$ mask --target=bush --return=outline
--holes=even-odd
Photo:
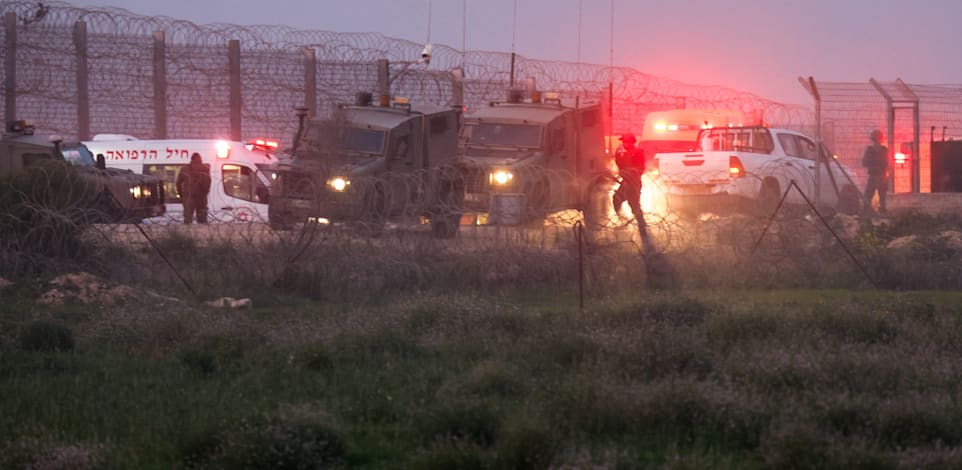
[[[450,469],[469,470],[479,470],[492,467],[486,464],[486,459],[483,452],[478,446],[454,440],[445,440],[434,444],[427,450],[415,456],[410,467],[417,470],[446,470]]]
[[[267,418],[258,418],[219,430],[211,430],[193,437],[183,445],[181,452],[185,466],[189,468],[304,469],[324,469],[343,466],[345,456],[345,444],[340,432],[322,417],[311,413],[295,412]]]
[[[471,442],[481,446],[488,446],[494,443],[501,425],[499,418],[493,411],[482,403],[477,401],[465,401],[444,404],[430,411],[425,415],[421,416],[418,425],[420,431],[426,440],[433,441],[448,439]]]
[[[558,438],[547,425],[537,420],[525,420],[508,427],[499,439],[497,447],[498,464],[496,468],[511,469],[538,469],[549,468],[560,449],[560,442]]]
[[[25,326],[20,335],[20,346],[23,351],[32,352],[46,352],[73,351],[75,343],[72,331],[64,325],[38,321],[29,324]]]

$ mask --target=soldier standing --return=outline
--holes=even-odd
[[[191,224],[195,214],[197,223],[206,224],[208,213],[208,198],[211,182],[210,169],[209,165],[203,163],[199,153],[192,153],[190,164],[180,170],[176,180],[176,188],[184,209],[184,224]]]
[[[866,212],[872,213],[871,201],[877,191],[879,198],[879,213],[886,213],[886,195],[888,183],[887,172],[888,174],[888,148],[881,144],[883,134],[880,130],[876,129],[870,133],[870,145],[867,147],[863,156],[862,166],[866,168],[868,172],[868,179],[865,190]]]
[[[636,139],[633,133],[625,133],[620,138],[622,143],[615,153],[615,160],[621,181],[619,187],[614,194],[612,200],[615,212],[619,215],[621,207],[626,200],[629,204],[633,215],[638,222],[640,227],[644,224],[643,213],[640,203],[642,184],[641,177],[645,170],[645,160],[643,151],[635,146]]]

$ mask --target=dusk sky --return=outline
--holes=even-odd
[[[72,5],[120,7],[139,14],[168,16],[201,24],[224,23],[243,25],[285,25],[296,29],[353,32],[375,32],[420,43],[428,41],[462,49],[507,52],[514,51],[525,57],[576,62],[579,56],[579,17],[581,24],[580,56],[581,62],[608,65],[613,54],[613,64],[692,84],[726,86],[783,102],[807,104],[812,101],[798,83],[797,76],[814,76],[817,80],[866,82],[869,78],[888,81],[898,78],[913,84],[962,84],[962,0],[690,0],[677,2],[614,0],[613,29],[610,0],[275,0],[268,2],[228,0],[109,0],[69,1]]]

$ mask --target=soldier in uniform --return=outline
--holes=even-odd
[[[193,153],[189,165],[181,169],[176,180],[176,188],[184,209],[184,224],[191,224],[196,215],[196,223],[206,224],[208,213],[208,196],[211,184],[210,167],[202,162],[202,158],[199,153]]]
[[[641,227],[644,223],[642,209],[640,203],[642,184],[641,177],[645,170],[645,161],[644,152],[635,146],[636,139],[633,133],[625,133],[620,138],[622,143],[615,153],[615,160],[621,181],[619,187],[614,194],[612,200],[615,212],[619,214],[623,203],[627,201],[634,217],[635,217]]]
[[[888,183],[888,148],[881,144],[883,134],[880,130],[876,129],[870,133],[870,140],[871,142],[864,152],[862,166],[866,168],[868,173],[868,178],[864,194],[866,203],[866,212],[872,213],[871,202],[873,197],[877,191],[879,198],[879,213],[886,213],[886,195]]]

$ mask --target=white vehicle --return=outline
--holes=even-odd
[[[659,153],[655,157],[658,175],[663,183],[670,210],[687,211],[713,211],[738,208],[754,210],[769,215],[793,180],[805,196],[796,191],[789,191],[786,200],[787,204],[805,204],[806,197],[819,208],[828,207],[844,213],[858,213],[861,199],[851,171],[844,167],[823,145],[820,152],[816,152],[815,142],[807,136],[794,131],[756,126],[744,127],[722,127],[706,129],[699,134],[697,150],[692,152]],[[816,154],[821,155],[819,178],[819,197],[815,196]]]
[[[113,134],[98,134],[90,141],[84,143],[94,155],[103,155],[107,167],[129,169],[135,173],[155,175],[163,180],[167,206],[166,218],[176,222],[182,221],[184,207],[176,190],[176,180],[180,170],[188,164],[193,153],[200,154],[204,162],[210,166],[212,182],[208,200],[208,219],[211,223],[224,222],[266,222],[268,218],[269,189],[273,174],[266,168],[278,161],[278,156],[272,153],[278,145],[274,142],[258,140],[247,144],[235,141],[215,140],[139,140],[130,136]]]

